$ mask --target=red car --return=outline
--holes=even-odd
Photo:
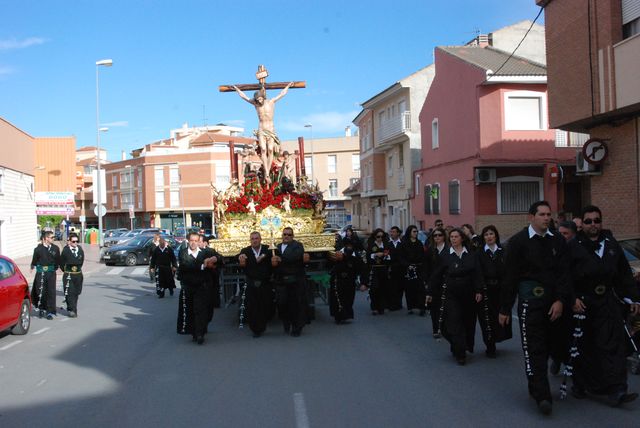
[[[19,335],[26,334],[29,330],[31,318],[31,302],[28,283],[26,279],[12,260],[4,256],[0,256],[0,331],[4,331],[10,329],[12,334]]]

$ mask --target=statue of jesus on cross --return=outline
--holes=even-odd
[[[264,169],[265,179],[270,185],[270,173],[274,158],[279,152],[280,141],[276,133],[273,119],[275,103],[285,96],[290,88],[305,88],[305,82],[287,82],[265,83],[268,73],[265,67],[260,65],[256,74],[259,84],[251,84],[221,85],[218,89],[222,92],[236,91],[240,97],[255,107],[259,121],[259,128],[254,132],[258,140],[258,145],[260,149],[260,158]],[[283,89],[276,97],[267,100],[266,91],[270,89]],[[257,90],[254,94],[253,98],[249,98],[242,90]]]

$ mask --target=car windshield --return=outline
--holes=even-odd
[[[149,238],[147,237],[141,237],[130,240],[127,244],[129,246],[133,246],[138,247],[144,245]]]
[[[640,239],[627,239],[629,240],[624,240],[620,241],[620,243],[624,250],[629,253],[637,259],[640,259]]]

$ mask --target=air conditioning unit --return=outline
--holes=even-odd
[[[475,168],[475,184],[493,183],[497,182],[496,181],[496,168]]]
[[[578,150],[576,153],[576,175],[600,175],[602,174],[600,165],[594,165],[586,161],[583,155],[582,150]]]

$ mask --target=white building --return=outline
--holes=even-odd
[[[13,259],[30,255],[37,240],[37,225],[34,180],[34,164],[35,160],[34,138],[0,117],[0,253]]]

